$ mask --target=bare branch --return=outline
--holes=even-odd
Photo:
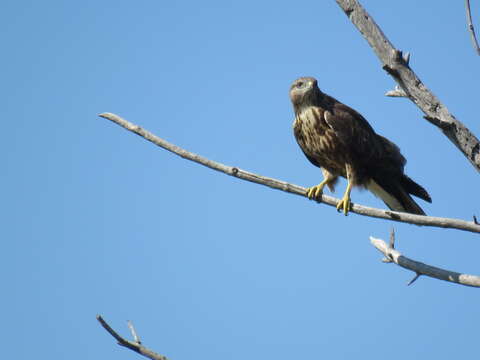
[[[306,197],[307,189],[300,186],[249,172],[241,169],[237,167],[233,167],[222,164],[190,152],[164,140],[137,125],[133,124],[114,114],[110,113],[105,113],[98,115],[113,122],[157,145],[185,159],[190,160],[210,168],[234,177],[266,186],[293,194]],[[464,220],[445,218],[425,216],[379,209],[364,206],[356,204],[352,204],[351,212],[361,215],[366,216],[419,225],[426,226],[457,229],[476,233],[480,233],[480,225]],[[330,206],[337,206],[339,199],[326,195],[322,195],[322,202]]]
[[[480,142],[471,131],[455,118],[433,93],[424,85],[418,77],[411,69],[400,51],[393,46],[372,18],[359,3],[357,0],[335,0],[343,10],[350,20],[357,28],[366,39],[382,63],[384,68],[394,79],[405,93],[407,97],[419,107],[425,114],[425,118],[438,127],[463,154],[467,158],[477,171],[480,171]]]
[[[451,282],[467,286],[480,287],[480,278],[479,276],[464,274],[446,270],[428,265],[411,259],[404,256],[398,251],[388,246],[386,242],[380,239],[369,237],[372,244],[376,248],[394,263],[404,268],[415,272],[416,276],[406,285],[412,284],[419,276],[424,275],[434,278]]]
[[[466,0],[466,12],[467,16],[468,28],[470,33],[473,46],[476,51],[479,56],[480,54],[480,48],[476,37],[474,28],[471,14],[470,1]]]
[[[129,321],[129,326],[131,330],[134,334],[135,341],[130,341],[125,339],[116,333],[102,317],[101,315],[97,315],[96,317],[104,329],[108,332],[117,340],[118,344],[129,349],[134,351],[144,356],[153,360],[168,360],[168,358],[153,351],[143,346],[138,339],[135,331],[133,327]]]

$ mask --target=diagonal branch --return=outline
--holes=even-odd
[[[471,14],[470,1],[466,0],[466,9],[467,17],[468,27],[471,37],[472,43],[478,55],[480,55],[480,49],[476,36],[473,23]]]
[[[425,114],[424,118],[439,128],[464,155],[474,167],[478,171],[480,171],[480,142],[471,131],[455,118],[433,93],[426,87],[412,70],[402,55],[402,52],[395,48],[372,18],[360,4],[357,0],[335,0],[343,10],[350,20],[365,38],[383,64],[383,69],[387,71],[394,79],[409,99],[417,105]]]
[[[110,327],[108,323],[103,319],[101,315],[97,315],[96,317],[104,329],[112,335],[117,341],[119,345],[130,349],[144,356],[153,360],[168,360],[168,358],[153,351],[143,346],[139,340],[135,330],[129,321],[129,327],[131,331],[134,335],[135,341],[131,341],[127,340],[122,337]]]
[[[306,189],[300,186],[249,172],[236,167],[228,166],[206,158],[181,148],[162,139],[150,132],[112,113],[105,113],[98,115],[113,122],[157,145],[185,159],[190,160],[215,170],[240,179],[252,182],[293,194],[306,197]],[[434,217],[377,209],[356,204],[352,204],[351,211],[360,215],[425,226],[457,229],[476,233],[480,233],[480,225],[475,223],[457,219]],[[339,199],[326,195],[322,195],[322,202],[331,206],[337,206]]]
[[[446,270],[425,264],[411,259],[403,255],[391,246],[387,245],[385,241],[370,236],[370,240],[373,246],[383,253],[388,261],[383,262],[392,262],[404,268],[415,272],[415,277],[406,285],[410,285],[422,275],[425,275],[434,278],[467,286],[480,287],[480,277],[474,275],[464,274]]]

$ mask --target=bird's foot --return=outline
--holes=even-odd
[[[323,189],[325,185],[325,183],[323,182],[315,186],[311,187],[307,189],[307,197],[311,200],[320,200],[323,193]]]
[[[347,216],[349,211],[351,207],[351,202],[349,194],[345,194],[341,200],[338,203],[336,207],[337,211],[342,212],[343,210],[344,215]]]

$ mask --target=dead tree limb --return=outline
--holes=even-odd
[[[385,70],[392,76],[409,99],[417,105],[425,114],[424,118],[440,129],[471,163],[477,171],[480,171],[480,142],[470,130],[454,117],[440,101],[421,81],[409,66],[401,51],[395,48],[372,18],[360,4],[357,0],[335,0],[338,4],[368,42],[382,63]]]
[[[404,268],[415,272],[415,277],[406,284],[410,285],[422,275],[428,276],[434,278],[467,286],[476,287],[480,287],[480,277],[474,275],[464,274],[443,269],[425,264],[411,259],[403,255],[393,247],[394,235],[391,235],[390,242],[390,246],[383,240],[372,237],[370,239],[372,245],[385,255],[384,262],[392,262]]]
[[[190,160],[210,168],[234,177],[266,186],[293,194],[306,197],[307,189],[300,186],[249,172],[236,167],[228,166],[183,149],[162,139],[150,132],[112,113],[105,113],[98,115],[111,121],[161,147],[185,159]],[[368,207],[356,204],[352,204],[351,212],[355,213],[360,215],[425,226],[457,229],[470,232],[480,233],[480,225],[473,221],[417,215],[407,213],[384,210]],[[322,202],[330,206],[337,206],[339,199],[326,195],[322,195]]]
[[[467,23],[469,32],[470,32],[472,44],[478,55],[480,55],[480,48],[477,40],[473,23],[471,13],[470,1],[466,0],[466,7]]]
[[[116,339],[119,345],[125,347],[153,360],[168,360],[168,358],[153,351],[143,346],[140,341],[134,328],[132,323],[129,320],[128,325],[134,338],[134,341],[129,341],[122,337],[110,327],[108,323],[103,319],[101,315],[97,315],[96,317],[99,322],[106,331]]]

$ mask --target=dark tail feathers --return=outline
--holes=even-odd
[[[406,192],[424,200],[430,203],[432,202],[431,198],[427,191],[421,186],[415,182],[410,178],[407,175],[403,175],[402,179],[401,180],[401,184],[403,188]]]
[[[425,215],[425,213],[421,207],[415,202],[409,194],[416,196],[428,202],[431,202],[431,198],[426,190],[407,176],[403,175],[399,182],[394,183],[386,182],[384,178],[380,177],[379,179],[372,179],[367,187],[371,191],[377,196],[381,198],[384,202],[391,210],[411,213],[421,215]]]

